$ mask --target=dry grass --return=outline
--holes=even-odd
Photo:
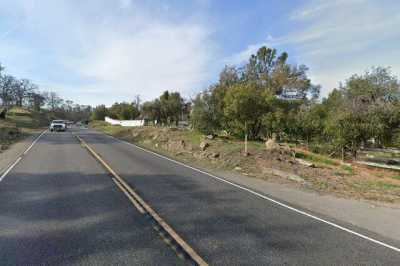
[[[10,145],[16,142],[34,132],[37,132],[39,127],[43,124],[40,114],[30,112],[29,110],[19,107],[12,107],[7,113],[7,118],[4,120],[0,120],[0,140],[1,150],[7,149]]]
[[[374,169],[358,165],[342,165],[339,161],[301,149],[294,148],[297,157],[315,164],[315,168],[307,167],[298,163],[290,152],[283,149],[267,150],[262,142],[249,142],[249,148],[250,156],[243,156],[244,145],[242,141],[226,137],[218,137],[211,140],[207,139],[201,134],[197,132],[186,130],[150,127],[132,128],[125,128],[118,126],[111,126],[102,122],[94,122],[91,126],[106,133],[142,146],[193,165],[211,170],[237,171],[246,175],[269,180],[300,185],[320,192],[333,194],[353,198],[387,202],[400,202],[400,178],[398,173],[381,169]],[[299,183],[265,173],[264,169],[272,169],[270,168],[290,173],[303,178],[305,182]],[[204,152],[199,148],[199,144],[205,140],[211,145]]]

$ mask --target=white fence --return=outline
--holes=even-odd
[[[105,117],[105,121],[111,124],[112,125],[120,125],[124,127],[135,127],[144,126],[144,120],[117,120],[107,117]]]

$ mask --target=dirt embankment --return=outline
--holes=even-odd
[[[0,152],[6,150],[12,144],[31,134],[36,132],[48,124],[44,116],[40,113],[36,112],[32,112],[27,109],[19,107],[12,107],[6,114],[5,118],[0,119]]]
[[[9,146],[10,145],[16,141],[17,141],[22,137],[22,133],[21,132],[16,126],[14,123],[12,123],[0,120],[0,153],[8,148]]]
[[[329,193],[351,198],[400,203],[400,173],[385,170],[371,169],[364,166],[342,164],[336,160],[313,153],[299,147],[285,144],[254,142],[250,142],[248,146],[249,153],[246,157],[243,153],[244,147],[243,142],[228,136],[205,136],[193,131],[180,129],[147,127],[135,128],[125,128],[118,126],[110,126],[101,122],[96,122],[91,124],[93,128],[114,136],[137,144],[193,165],[210,170],[236,171],[244,175],[268,180],[314,190],[323,193]]]

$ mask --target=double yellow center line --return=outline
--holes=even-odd
[[[164,229],[169,235],[182,249],[189,257],[192,261],[199,265],[203,266],[208,265],[197,253],[194,249],[190,246],[176,233],[174,229],[163,220],[142,198],[133,190],[131,186],[126,183],[121,176],[120,176],[102,159],[100,155],[93,150],[82,138],[77,135],[75,135],[81,143],[103,166],[113,177],[112,179],[119,188],[128,198],[131,202],[138,210],[142,214],[147,214],[151,216],[157,223],[160,227]]]

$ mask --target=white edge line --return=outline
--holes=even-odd
[[[14,163],[8,167],[8,168],[0,177],[0,182],[4,179],[11,170],[19,163],[22,158],[22,156],[26,154],[36,143],[44,133],[46,133],[47,130],[44,130],[31,144],[23,153],[22,155],[18,157]]]
[[[47,130],[44,130],[31,144],[23,153],[24,155],[28,153],[26,152],[30,152],[29,151],[36,143],[44,133],[46,133]]]
[[[387,244],[383,242],[367,236],[327,220],[323,219],[301,210],[295,208],[264,195],[242,186],[232,182],[220,177],[214,175],[193,167],[159,154],[141,147],[123,140],[121,140],[110,135],[104,134],[114,139],[132,146],[146,152],[175,163],[177,164],[193,170],[209,176],[222,182],[226,183],[243,190],[281,206],[295,212],[306,216],[334,227],[336,228],[357,236],[364,239],[393,250],[400,253],[400,248]]]
[[[18,157],[16,161],[2,174],[0,178],[0,182],[4,179],[9,172],[16,166],[14,165],[17,165],[22,158],[23,157]]]

